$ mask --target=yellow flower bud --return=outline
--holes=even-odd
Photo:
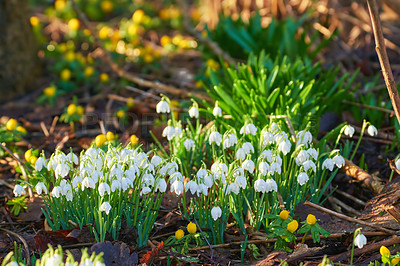
[[[109,141],[111,141],[115,139],[115,136],[113,132],[108,131],[106,134],[106,139]]]
[[[90,66],[87,66],[84,71],[84,75],[85,77],[89,77],[93,76],[94,72],[94,68]]]
[[[137,10],[133,13],[132,18],[133,22],[136,22],[134,23],[139,24],[144,21],[143,20],[145,15],[144,11],[140,9]]]
[[[100,75],[100,81],[103,83],[107,83],[109,81],[109,77],[108,74],[104,73],[103,73],[101,74]]]
[[[180,229],[176,231],[175,234],[175,238],[178,240],[184,237],[184,231],[181,229]]]
[[[310,225],[314,225],[317,221],[315,216],[311,214],[309,214],[306,219],[307,223]]]
[[[17,126],[17,124],[18,124],[16,119],[11,118],[11,119],[8,120],[6,124],[6,129],[10,131],[14,130]]]
[[[161,37],[160,42],[161,46],[165,47],[167,45],[171,44],[171,38],[167,35],[165,35]]]
[[[298,222],[295,220],[291,221],[287,226],[287,230],[291,232],[292,233],[294,233],[298,228]]]
[[[288,219],[289,215],[289,212],[286,210],[282,210],[279,215],[282,220],[284,220]]]
[[[136,135],[132,134],[134,135],[131,135],[130,140],[131,144],[135,146],[139,143],[139,139]]]
[[[394,265],[398,264],[400,262],[400,258],[394,258],[391,260],[391,264]]]
[[[72,115],[76,113],[77,111],[77,106],[74,104],[70,104],[67,109],[67,113],[68,115]]]
[[[66,81],[70,80],[71,76],[71,71],[68,69],[63,69],[60,74],[60,76],[61,80]]]
[[[108,0],[106,0],[101,3],[101,8],[103,12],[107,13],[111,13],[113,10],[113,5],[112,1]]]
[[[48,87],[44,89],[44,93],[47,97],[51,98],[55,96],[56,92],[56,88],[55,86],[52,86]]]
[[[38,17],[37,16],[34,16],[30,17],[30,22],[33,27],[37,27],[35,26],[39,25],[40,21]]]
[[[197,229],[196,224],[195,224],[191,222],[187,225],[187,231],[191,234],[192,234],[196,233]]]
[[[18,126],[16,129],[16,130],[25,135],[26,133],[27,135],[27,130],[23,127],[22,126]]]
[[[95,143],[97,147],[101,147],[106,141],[106,136],[103,134],[99,134],[101,135],[96,136],[95,141]]]
[[[29,160],[32,155],[31,149],[30,149],[26,151],[24,155],[26,161],[30,161]]]
[[[36,162],[38,158],[35,156],[31,156],[29,159],[29,161],[31,165],[35,165]]]
[[[125,116],[125,111],[123,110],[119,110],[118,112],[117,110],[116,116],[121,119],[122,118]]]
[[[78,19],[74,18],[71,18],[73,19],[69,20],[68,24],[68,28],[73,31],[75,31],[79,29],[80,25],[80,21]]]
[[[77,106],[76,110],[76,114],[81,116],[82,115],[84,114],[84,108],[83,107],[79,105],[80,106]]]
[[[54,4],[55,5],[55,9],[58,11],[62,11],[65,8],[66,4],[66,0],[56,0]]]
[[[390,252],[388,248],[384,246],[381,246],[380,249],[380,253],[382,256],[382,257],[386,256],[390,256]]]

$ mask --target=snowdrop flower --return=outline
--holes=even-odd
[[[51,256],[46,260],[46,266],[49,265],[61,265],[63,261],[62,260],[61,256],[59,254],[55,254]]]
[[[121,187],[123,191],[126,191],[129,187],[130,183],[128,178],[122,178],[121,182],[120,180],[121,184]]]
[[[306,183],[309,179],[308,175],[305,173],[303,172],[299,174],[297,178],[298,183],[302,186]]]
[[[143,176],[143,180],[144,184],[146,184],[148,186],[154,186],[155,180],[154,176],[151,174],[148,173]]]
[[[175,128],[172,126],[168,126],[166,127],[165,127],[162,133],[163,138],[164,137],[168,137],[167,138],[169,142],[175,135]]]
[[[306,150],[301,150],[296,157],[295,161],[298,166],[302,165],[304,162],[308,160],[309,155]]]
[[[245,124],[240,130],[240,134],[247,134],[245,135],[249,134],[256,135],[257,131],[257,129],[254,124],[250,124],[252,123],[248,124]]]
[[[62,191],[61,187],[59,186],[55,186],[52,191],[51,194],[53,197],[58,198],[59,198]]]
[[[278,146],[278,150],[281,152],[285,155],[286,155],[290,152],[292,143],[291,145],[290,139],[285,141],[281,141]]]
[[[96,170],[92,172],[91,177],[96,185],[96,183],[97,183],[102,174],[101,173],[99,170]]]
[[[174,135],[177,137],[181,138],[183,134],[182,129],[179,125],[178,127],[175,127],[174,130]]]
[[[110,186],[106,183],[101,183],[98,187],[99,193],[101,197],[103,197],[105,193],[111,194],[110,193]]]
[[[256,192],[260,192],[265,193],[267,187],[266,183],[263,179],[260,179],[256,180],[254,184],[254,188]]]
[[[238,195],[239,191],[240,193],[240,188],[238,184],[236,183],[233,183],[229,184],[227,189],[226,192],[227,195],[231,193],[235,193],[233,194]]]
[[[400,171],[400,159],[396,159],[395,164],[395,165],[398,171],[399,169]]]
[[[122,184],[121,183],[119,180],[113,180],[111,186],[111,192],[115,192],[115,191],[120,189],[122,188]]]
[[[354,127],[353,127],[350,125],[345,125],[344,128],[343,133],[351,138],[354,134],[355,130]]]
[[[196,175],[198,178],[204,178],[207,174],[207,170],[203,168],[199,169]]]
[[[199,111],[197,107],[193,106],[189,109],[189,113],[188,111],[190,117],[193,118],[198,118],[199,116]]]
[[[66,196],[67,201],[71,201],[70,202],[73,200],[73,196],[71,188],[70,190],[68,190],[65,196]]]
[[[265,181],[266,187],[265,192],[270,192],[274,191],[277,192],[277,184],[274,179],[268,179]]]
[[[25,193],[25,192],[24,188],[20,185],[16,184],[18,185],[15,185],[13,192],[16,198],[17,197],[18,197]]]
[[[151,164],[155,167],[157,167],[162,161],[163,160],[160,156],[154,155],[151,160]]]
[[[183,191],[183,183],[181,181],[177,180],[175,180],[172,184],[170,188],[171,193],[172,192],[176,192],[174,193],[179,196]]]
[[[206,175],[204,178],[204,183],[208,189],[209,188],[214,184],[214,181],[211,175]]]
[[[318,153],[316,149],[314,148],[309,148],[307,151],[308,155],[310,156],[315,160],[319,159],[318,158]]]
[[[240,188],[245,189],[247,185],[247,181],[245,176],[244,175],[240,175],[236,177],[235,182]]]
[[[269,169],[269,173],[274,174],[275,172],[279,174],[281,174],[281,164],[278,163],[278,162],[274,162],[270,165]]]
[[[304,162],[303,167],[305,172],[306,172],[310,169],[312,169],[315,173],[316,171],[316,167],[315,163],[310,160],[306,160],[308,161]]]
[[[192,150],[194,150],[195,144],[194,140],[190,139],[186,139],[183,144],[184,144],[185,147],[187,151]]]
[[[237,145],[237,138],[235,134],[230,134],[226,136],[225,137],[225,138],[223,142],[223,147],[224,149],[229,148],[235,145],[236,143]]]
[[[220,207],[218,205],[217,207],[213,207],[211,211],[211,215],[214,220],[215,221],[222,216],[222,211]]]
[[[183,177],[181,173],[180,172],[177,172],[173,173],[171,176],[170,174],[171,179],[170,182],[173,183],[177,180],[182,182],[183,181]]]
[[[297,141],[296,146],[303,145],[301,144],[307,145],[307,144],[312,142],[312,135],[309,131],[305,130],[301,131],[299,131],[296,135],[296,137]]]
[[[249,173],[253,173],[255,168],[255,165],[253,161],[248,159],[246,160],[242,163],[242,168],[245,170],[249,171]]]
[[[202,194],[206,196],[208,195],[208,187],[204,184],[198,184],[197,193],[198,198],[201,194]]]
[[[44,158],[43,157],[39,157],[36,162],[35,164],[35,168],[37,171],[41,171],[43,167],[46,167],[46,163]]]
[[[157,182],[156,190],[157,189],[162,193],[164,193],[166,191],[167,185],[166,181],[162,178]]]
[[[279,129],[278,125],[274,122],[270,125],[269,130],[272,134],[276,134]]]
[[[253,145],[249,142],[244,142],[246,143],[243,143],[242,147],[246,154],[253,153],[254,153],[254,149]]]
[[[365,244],[366,246],[367,240],[367,239],[364,234],[359,233],[361,234],[359,234],[355,237],[354,242],[355,246],[356,246],[361,249]]]
[[[47,194],[48,192],[46,187],[43,182],[38,182],[36,186],[35,185],[35,190],[38,195],[41,195],[44,190],[44,194]]]
[[[241,160],[243,161],[246,157],[246,154],[243,148],[238,148],[238,150],[236,152],[236,159]]]
[[[76,154],[75,156],[75,154],[71,152],[65,157],[70,158],[68,159],[76,165],[79,163],[79,159],[78,158]]]
[[[159,113],[170,113],[170,109],[169,105],[166,101],[162,100],[156,105],[156,112]]]
[[[263,176],[266,176],[269,171],[269,166],[267,162],[261,162],[259,165],[258,169]]]
[[[196,182],[192,180],[190,181],[186,184],[185,191],[186,193],[189,189],[191,193],[194,194],[195,194],[198,188],[198,186]]]
[[[78,190],[78,185],[81,184],[82,180],[82,177],[80,176],[75,176],[72,180],[72,185],[75,190]]]
[[[93,188],[94,190],[95,186],[95,183],[91,177],[85,177],[82,182],[82,192],[86,186],[86,188]]]
[[[334,163],[335,163],[338,168],[342,168],[345,164],[345,162],[344,158],[340,155],[337,155],[332,159]]]
[[[260,154],[260,158],[261,157],[265,159],[267,159],[268,162],[271,163],[273,162],[273,155],[271,150],[265,150]]]
[[[209,139],[209,143],[211,146],[214,141],[217,145],[217,146],[221,146],[220,145],[222,141],[222,137],[220,133],[216,131],[214,131],[210,134]]]
[[[109,203],[110,202],[103,202],[100,207],[100,211],[102,211],[106,212],[107,216],[108,215],[112,207],[111,206]]]
[[[216,105],[213,110],[213,115],[216,117],[221,117],[222,115],[222,109],[218,106]]]
[[[69,171],[70,171],[70,167],[66,164],[58,164],[55,170],[55,174],[57,179],[58,179],[60,175],[63,178],[68,175]]]
[[[376,136],[378,132],[377,131],[376,127],[372,125],[369,125],[369,127],[367,129],[368,134],[371,136]]]
[[[263,142],[262,142],[264,146],[266,146],[270,144],[273,144],[274,142],[274,136],[273,134],[269,132],[265,132],[263,135]]]
[[[334,161],[332,159],[328,158],[323,162],[322,167],[324,169],[329,169],[329,171],[333,171],[334,165]]]
[[[143,187],[142,191],[141,191],[140,195],[145,195],[151,192],[151,189],[148,187]]]

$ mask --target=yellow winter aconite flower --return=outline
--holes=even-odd
[[[31,149],[30,149],[26,151],[24,155],[26,161],[30,161],[29,160],[32,155]]]
[[[113,34],[113,30],[109,27],[108,26],[104,26],[99,30],[99,34],[98,34],[100,39],[104,39],[103,40],[108,38],[109,37]]]
[[[54,4],[55,8],[57,11],[61,11],[65,8],[66,4],[66,0],[56,0]]]
[[[399,263],[400,262],[400,258],[393,258],[391,261],[392,265],[395,265]]]
[[[113,132],[109,131],[106,133],[106,139],[109,141],[111,141],[115,139],[115,136]]]
[[[127,102],[126,103],[126,104],[129,108],[134,106],[135,104],[133,97],[129,97]]]
[[[123,110],[119,110],[118,112],[117,110],[116,116],[119,118],[123,118],[125,115],[125,111]]]
[[[298,228],[298,222],[295,220],[294,220],[287,225],[287,230],[291,232],[292,233],[294,233]]]
[[[315,216],[311,214],[309,214],[306,219],[307,223],[310,225],[314,225],[316,222],[317,221]]]
[[[109,0],[104,0],[106,1],[102,1],[101,4],[101,8],[103,12],[107,13],[111,13],[113,10],[113,2]]]
[[[178,240],[184,237],[184,231],[181,229],[180,229],[176,231],[175,234],[175,238]]]
[[[136,22],[134,23],[139,24],[143,22],[145,15],[144,11],[140,9],[137,10],[133,13],[132,18],[133,22]]]
[[[382,257],[386,256],[390,256],[390,252],[388,248],[384,246],[381,246],[380,251],[380,255],[381,253]]]
[[[82,115],[84,114],[84,108],[83,107],[79,105],[80,106],[77,106],[76,110],[76,114],[81,116]]]
[[[163,35],[160,40],[160,42],[161,46],[165,47],[167,45],[171,44],[171,40],[170,36],[166,35]]]
[[[30,17],[30,22],[33,27],[37,26],[38,24],[39,26],[40,21],[38,17],[37,16],[34,16]]]
[[[17,120],[12,118],[8,120],[6,124],[6,129],[10,131],[14,130],[15,128],[16,130],[17,124]]]
[[[50,98],[55,96],[56,92],[56,88],[55,86],[51,86],[44,89],[44,94],[48,97]]]
[[[66,52],[65,56],[65,60],[69,62],[73,61],[74,59],[75,61],[75,53],[73,51],[70,51]]]
[[[131,144],[135,146],[139,143],[139,139],[136,135],[132,134],[134,135],[131,135],[130,140]]]
[[[107,83],[109,81],[109,77],[108,74],[104,73],[101,73],[100,76],[100,81],[103,83]]]
[[[85,77],[89,77],[93,76],[94,72],[94,68],[91,66],[87,66],[84,71],[84,73]]]
[[[77,106],[74,104],[70,104],[67,108],[67,113],[68,115],[72,115],[76,113],[77,109]]]
[[[191,234],[192,234],[196,233],[197,229],[197,228],[196,224],[195,224],[191,222],[187,225],[187,231]]]
[[[80,25],[80,21],[78,19],[74,18],[73,18],[69,20],[68,23],[68,28],[73,31],[75,31],[79,29]]]
[[[38,158],[36,156],[32,156],[29,158],[29,162],[33,165],[35,165],[36,162]]]
[[[218,70],[220,67],[219,63],[216,61],[212,59],[208,59],[206,62],[206,66],[214,70]]]
[[[95,141],[95,143],[97,147],[101,147],[106,141],[106,136],[103,134],[99,134],[101,135],[96,136]]]
[[[289,215],[289,211],[285,210],[282,210],[279,215],[282,220],[284,220],[288,219]]]
[[[20,126],[19,126],[15,129],[18,131],[23,134],[27,134],[27,131],[24,127]]]
[[[66,81],[70,80],[71,76],[71,71],[68,69],[63,69],[60,74],[60,76],[61,80]]]

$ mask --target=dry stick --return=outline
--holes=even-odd
[[[394,205],[388,207],[384,210],[388,213],[400,224],[400,212]]]
[[[352,200],[357,203],[363,206],[367,205],[365,204],[367,203],[357,198],[352,195],[345,192],[337,189],[336,191],[335,189],[335,192],[351,200]]]
[[[341,207],[350,213],[355,215],[360,217],[361,213],[350,206],[346,204],[335,197],[331,196],[329,198],[328,196],[328,201],[332,203],[334,203]]]
[[[22,237],[18,234],[9,230],[2,228],[0,228],[0,230],[4,231],[5,232],[18,238],[23,244],[25,249],[26,249],[27,257],[27,262],[29,263],[31,261],[30,256],[30,251],[27,243],[23,237]]]
[[[44,122],[42,121],[41,120],[40,125],[41,127],[43,132],[47,138],[48,136],[49,138],[49,131],[48,131],[46,126]]]
[[[59,116],[55,116],[57,117],[53,117],[55,118],[53,119],[49,133],[52,134],[53,134],[54,131],[57,123],[59,119]]]
[[[390,115],[394,115],[395,113],[394,111],[384,108],[375,106],[367,105],[359,103],[347,101],[348,100],[343,100],[342,103],[351,105],[367,109],[370,109],[379,111],[390,114]]]
[[[313,203],[306,201],[304,204],[304,205],[312,207],[319,210],[335,216],[345,220],[363,225],[368,226],[370,227],[389,234],[393,235],[397,234],[397,232],[383,227],[366,222],[365,221],[354,218],[349,217],[345,215],[328,209]]]
[[[368,7],[370,14],[374,35],[376,43],[376,50],[381,66],[383,75],[388,91],[393,107],[397,120],[400,125],[400,99],[394,79],[387,54],[381,25],[379,15],[378,7],[375,0],[367,0]]]
[[[138,89],[134,87],[130,86],[126,85],[128,86],[125,86],[125,89],[135,92],[136,92],[143,95],[151,97],[156,100],[159,101],[161,100],[161,97],[154,95],[151,93]]]

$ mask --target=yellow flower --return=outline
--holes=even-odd
[[[14,130],[17,126],[17,120],[16,120],[12,118],[8,120],[6,124],[6,129],[10,131]]]
[[[80,25],[80,21],[78,19],[74,18],[73,18],[69,20],[68,24],[68,28],[73,31],[75,31],[79,29]]]
[[[70,62],[74,60],[75,60],[75,53],[72,51],[68,51],[65,55],[65,57],[66,61]]]
[[[214,70],[218,70],[220,67],[219,63],[216,61],[212,59],[208,59],[206,62],[206,66]]]
[[[400,262],[400,258],[394,258],[391,260],[391,264],[394,265],[398,264]]]
[[[108,26],[104,26],[100,29],[99,34],[99,38],[102,39],[106,39],[112,35],[113,34],[113,30],[109,27]]]
[[[106,0],[104,1],[102,1],[101,6],[102,11],[106,13],[109,13],[113,11],[113,5],[112,1]]]
[[[306,219],[307,223],[310,225],[314,225],[317,221],[315,216],[311,214],[309,214]]]
[[[287,225],[287,230],[291,232],[292,233],[294,233],[298,228],[298,222],[295,220],[294,220]]]
[[[143,10],[139,9],[135,11],[132,16],[132,20],[137,24],[139,24],[144,21],[143,20],[145,15],[145,14]]]
[[[127,103],[126,103],[129,108],[133,107],[135,104],[133,97],[129,97]]]
[[[130,140],[131,144],[135,146],[139,143],[139,139],[136,135],[132,134],[134,135],[131,135]]]
[[[282,210],[279,215],[282,220],[284,220],[288,219],[289,215],[289,212],[286,210]]]
[[[198,88],[202,88],[203,86],[203,85],[202,81],[198,80],[200,81],[196,81],[195,85],[197,89]]]
[[[106,134],[106,139],[109,141],[111,141],[115,139],[115,136],[113,132],[108,131]]]
[[[169,14],[167,9],[162,9],[161,11],[160,9],[159,16],[162,20],[167,20],[169,18]]]
[[[97,147],[101,147],[106,141],[106,136],[103,134],[99,134],[101,135],[96,136],[95,141],[95,143]]]
[[[67,113],[68,115],[72,115],[76,113],[77,111],[77,106],[74,104],[70,104],[67,108]]]
[[[84,29],[83,31],[84,35],[89,37],[90,35],[91,37],[91,31],[88,29]]]
[[[104,73],[103,73],[101,74],[100,75],[100,81],[103,83],[107,83],[109,81],[109,77],[108,74]]]
[[[178,240],[184,237],[184,231],[181,229],[180,229],[176,231],[175,234],[175,238]]]
[[[94,68],[90,66],[87,66],[84,71],[85,78],[86,77],[91,77],[94,73]]]
[[[118,112],[117,110],[116,116],[121,119],[122,118],[125,116],[125,111],[123,110],[119,110]]]
[[[153,62],[154,59],[152,55],[150,54],[145,54],[144,56],[144,60],[146,63],[150,63]]]
[[[170,44],[171,44],[171,40],[170,36],[166,35],[163,35],[160,40],[160,42],[161,46],[165,47],[166,46]]]
[[[84,113],[84,108],[83,107],[79,105],[80,106],[77,106],[76,110],[76,114],[82,116]]]
[[[384,246],[381,246],[380,249],[380,253],[382,256],[382,257],[386,256],[390,256],[390,252],[388,248]]]
[[[23,127],[22,126],[18,126],[16,129],[16,130],[25,135],[26,133],[27,135],[27,130]]]
[[[30,161],[29,160],[32,155],[31,149],[30,149],[26,151],[24,155],[26,161]]]
[[[33,27],[37,27],[35,26],[39,25],[40,21],[38,17],[37,16],[34,16],[30,17],[30,22]]]
[[[66,81],[70,80],[71,76],[71,71],[68,69],[63,69],[60,74],[60,76],[61,80]]]
[[[47,97],[51,98],[55,96],[56,92],[56,88],[55,86],[52,86],[48,87],[44,89],[44,93]]]
[[[29,161],[31,165],[35,165],[36,162],[38,158],[35,156],[31,156],[29,159]]]
[[[58,11],[62,11],[65,8],[66,4],[66,0],[56,0],[54,4],[55,5],[55,9]]]
[[[196,224],[195,224],[191,222],[187,225],[187,231],[191,234],[192,234],[196,233],[197,229]]]

